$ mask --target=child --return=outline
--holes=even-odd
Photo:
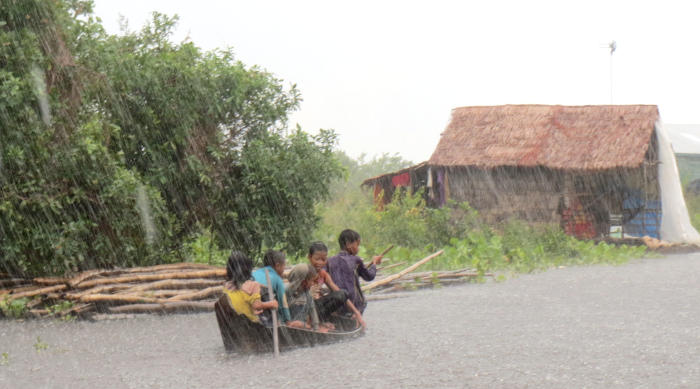
[[[343,230],[339,237],[340,253],[329,259],[327,267],[332,279],[336,281],[338,286],[348,294],[348,297],[359,311],[363,313],[366,306],[366,301],[361,290],[359,282],[359,276],[368,281],[374,280],[376,273],[376,265],[381,263],[382,256],[375,256],[368,267],[365,267],[362,258],[358,257],[357,255],[361,241],[359,233],[350,229]]]
[[[318,274],[312,286],[311,292],[315,302],[319,317],[321,321],[327,321],[332,313],[345,306],[355,319],[359,325],[366,329],[366,324],[363,319],[361,313],[349,298],[347,293],[336,285],[331,276],[324,268],[327,262],[327,246],[321,242],[315,242],[310,246],[308,258],[311,264],[315,269]],[[331,291],[329,295],[321,296],[321,291],[324,285],[328,287]]]
[[[286,259],[284,253],[274,250],[268,250],[263,257],[263,263],[264,267],[256,270],[252,274],[254,280],[264,286],[269,287],[267,284],[266,269],[269,274],[272,289],[279,306],[278,311],[281,323],[285,323],[291,320],[285,292],[285,287],[281,277],[285,269]]]
[[[294,266],[288,276],[289,283],[286,291],[290,309],[291,323],[301,323],[301,325],[291,325],[294,327],[307,328],[311,328],[324,332],[328,330],[319,328],[319,321],[314,302],[309,290],[310,286],[317,274],[315,269],[309,264],[302,263]]]
[[[233,251],[228,260],[227,267],[227,281],[224,285],[224,291],[229,297],[233,309],[239,314],[243,314],[250,320],[256,323],[260,323],[259,315],[265,309],[278,309],[278,303],[276,300],[265,302],[261,301],[260,291],[261,285],[254,281],[250,280],[253,265],[251,260],[244,254],[238,251]]]

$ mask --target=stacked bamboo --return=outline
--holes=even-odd
[[[69,278],[53,277],[42,277],[30,279],[14,278],[0,272],[0,301],[7,303],[24,298],[28,300],[26,304],[27,312],[31,317],[90,317],[96,313],[152,313],[210,311],[214,310],[214,303],[222,294],[226,271],[221,267],[192,263],[173,264],[110,270],[88,270]],[[418,267],[443,253],[439,251],[411,265],[395,274],[377,278],[374,282],[363,285],[362,289],[366,292],[372,291],[372,299],[387,298],[375,295],[465,282],[478,277],[478,273],[470,269],[450,271],[415,271]],[[402,262],[379,268],[380,273],[406,264]]]
[[[443,253],[442,250],[428,256],[395,274],[384,277],[361,287],[364,292],[372,291],[375,293],[382,293],[421,289],[422,288],[440,286],[449,284],[460,283],[480,277],[480,274],[474,270],[469,268],[451,271],[438,271],[414,272],[417,268]],[[483,276],[493,276],[489,272]],[[384,270],[395,265],[385,266]]]
[[[193,263],[179,263],[146,267],[109,270],[91,270],[82,272],[70,278],[46,278],[22,279],[5,277],[0,279],[0,301],[10,302],[23,298],[29,299],[27,306],[29,314],[34,317],[57,316],[84,316],[95,312],[118,313],[164,312],[213,310],[214,301],[221,295],[226,273],[225,268]],[[59,311],[53,307],[68,307]],[[61,304],[66,301],[73,304]]]

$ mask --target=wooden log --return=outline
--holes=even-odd
[[[192,293],[187,293],[181,294],[168,298],[168,301],[172,301],[199,300],[212,296],[220,296],[223,291],[223,285],[211,287],[203,290]]]
[[[99,294],[93,294],[80,297],[79,301],[84,303],[88,303],[92,302],[97,303],[110,303],[117,304],[140,303],[157,303],[166,302],[166,299],[161,299],[148,297],[137,295],[121,295]]]
[[[137,292],[155,289],[199,289],[221,285],[222,281],[221,280],[203,279],[190,279],[174,280],[170,279],[168,280],[164,280],[132,286],[124,291]]]
[[[108,310],[111,313],[155,313],[178,312],[209,312],[214,310],[214,301],[201,302],[179,301],[170,302],[155,304],[136,304],[124,305],[116,307],[109,307]]]
[[[114,284],[112,285],[103,285],[88,289],[80,292],[76,292],[66,293],[65,298],[72,300],[79,300],[83,296],[94,294],[102,294],[105,292],[112,292],[126,290],[134,286],[131,284]]]
[[[386,279],[379,280],[369,284],[362,287],[362,291],[367,291],[390,282],[401,277],[406,274],[411,272],[420,266],[426,263],[432,259],[442,254],[445,250],[441,250],[437,252],[426,257],[398,273],[385,278]]]
[[[37,277],[32,280],[35,284],[51,286],[54,285],[67,284],[69,280],[67,278],[59,277]]]
[[[222,268],[213,269],[182,272],[171,272],[160,274],[138,275],[129,275],[84,281],[76,285],[76,288],[85,288],[99,285],[123,283],[136,282],[142,282],[162,280],[177,279],[213,278],[224,278],[226,275],[226,270]]]
[[[149,272],[164,270],[194,269],[201,269],[211,270],[222,269],[222,267],[206,264],[197,263],[189,262],[180,262],[182,263],[167,264],[150,266],[142,267],[137,267],[125,269],[123,270],[128,273]]]
[[[116,276],[126,274],[142,273],[151,274],[170,271],[191,269],[192,270],[210,270],[223,269],[220,267],[206,264],[182,262],[184,263],[180,263],[159,265],[140,267],[110,269],[112,270],[102,269],[97,269],[84,271],[70,279],[68,282],[70,286],[74,287],[78,286],[81,282],[102,276]]]
[[[197,289],[167,289],[165,290],[152,290],[144,291],[139,294],[147,297],[160,298],[169,298],[175,296],[186,294],[193,294],[201,291]]]
[[[42,288],[44,286],[38,285],[23,285],[21,286],[15,287],[7,289],[1,289],[0,292],[0,298],[1,300],[3,295],[12,294],[28,291]]]
[[[110,274],[110,271],[106,270],[102,270],[96,269],[98,270],[90,270],[82,272],[70,279],[68,283],[71,287],[75,287],[82,282],[88,279],[102,275]]]
[[[63,290],[67,288],[67,285],[63,284],[62,285],[58,285],[42,288],[32,290],[24,292],[13,294],[7,297],[10,301],[21,298],[26,297],[31,297],[36,296],[42,294],[47,294],[49,293]]]

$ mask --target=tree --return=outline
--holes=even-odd
[[[302,248],[317,220],[312,205],[328,196],[328,183],[342,172],[332,153],[335,137],[331,130],[312,137],[299,129],[285,136],[288,114],[299,105],[299,94],[294,85],[285,91],[281,81],[257,67],[247,67],[235,59],[231,50],[203,52],[191,43],[173,44],[169,39],[177,19],[154,13],[153,21],[137,33],[128,32],[121,36],[109,36],[91,14],[92,1],[63,1],[13,0],[0,5],[0,110],[2,145],[0,151],[0,252],[11,270],[37,273],[182,259],[182,243],[204,229],[212,230],[217,244],[256,253],[264,246],[280,246],[292,251]]]

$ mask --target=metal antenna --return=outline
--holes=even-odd
[[[616,51],[617,45],[615,40],[612,40],[608,45],[609,50],[610,48],[610,102],[612,106],[613,104],[613,53]]]

